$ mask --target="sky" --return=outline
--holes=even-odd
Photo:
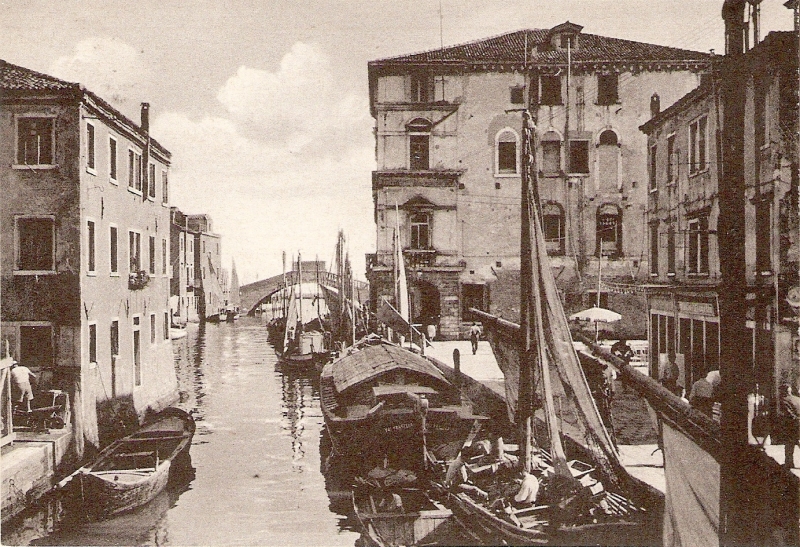
[[[367,61],[476,40],[525,28],[549,28],[568,20],[584,26],[584,32],[703,51],[723,52],[722,0],[502,0],[181,0],[0,0],[0,59],[86,86],[138,123],[140,102],[151,103],[151,135],[173,153],[170,177],[172,203],[187,213],[209,213],[222,240],[224,267],[234,259],[241,284],[281,273],[281,253],[332,262],[338,229],[344,230],[356,276],[364,278],[365,254],[376,250],[370,175],[375,168],[373,122],[369,112]],[[763,0],[762,31],[792,29],[792,12],[783,6],[783,0]]]

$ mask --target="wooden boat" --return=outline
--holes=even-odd
[[[452,511],[420,489],[405,489],[377,490],[366,487],[356,487],[352,492],[352,500],[354,512],[363,529],[362,538],[367,545],[378,547],[393,547],[431,544],[438,544],[437,538],[453,535],[459,526],[453,515]]]
[[[520,326],[473,309],[482,321],[484,329],[504,376],[509,416],[520,429],[518,455],[507,455],[499,438],[481,452],[475,452],[469,438],[458,457],[451,461],[444,482],[448,505],[460,519],[491,542],[518,545],[529,544],[580,545],[593,544],[620,545],[660,543],[659,499],[650,488],[632,478],[620,463],[619,454],[601,418],[578,359],[547,255],[541,224],[536,177],[535,154],[531,154],[533,133],[527,111],[524,115],[522,193],[520,300]]]
[[[183,338],[187,336],[187,330],[185,325],[180,326],[174,325],[169,328],[170,339],[174,340]]]
[[[124,512],[145,504],[154,498],[167,484],[172,466],[177,458],[188,449],[195,430],[195,422],[189,414],[177,408],[168,408],[160,413],[136,432],[112,443],[101,452],[93,463],[81,469],[80,476],[83,497],[89,513],[99,516],[107,516]]]
[[[449,382],[432,362],[421,356],[372,334],[358,342],[343,355],[323,368],[320,381],[320,398],[326,426],[336,455],[363,463],[371,468],[387,460],[394,467],[414,469],[426,466],[426,454],[430,453],[440,457],[454,455],[476,422],[486,418],[472,414],[471,406],[462,403],[458,388]]]

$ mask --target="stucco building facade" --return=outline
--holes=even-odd
[[[80,84],[68,83],[0,60],[0,140],[7,145],[0,148],[0,164],[2,283],[2,338],[18,361],[40,374],[40,385],[66,390],[70,395],[77,450],[81,454],[85,441],[94,444],[121,415],[141,417],[148,409],[158,410],[174,401],[176,384],[169,333],[169,152],[149,135],[149,106],[143,102],[141,125],[137,125]]]
[[[651,374],[661,376],[667,363],[675,363],[679,371],[679,385],[689,391],[693,382],[720,366],[719,291],[721,284],[719,245],[719,194],[723,156],[717,141],[726,115],[720,99],[720,79],[714,77],[641,126],[648,137],[650,173],[648,214],[651,286],[648,292]],[[759,392],[777,400],[777,386],[784,381],[797,385],[797,326],[795,315],[786,302],[789,289],[797,285],[798,234],[796,125],[797,121],[797,36],[787,32],[773,32],[742,57],[745,64],[744,149],[745,201],[744,205],[745,267],[747,283],[747,323],[750,358]]]
[[[667,106],[698,85],[710,62],[707,54],[582,33],[582,27],[568,22],[550,29],[523,30],[462,45],[369,62],[370,105],[375,124],[377,168],[372,179],[377,250],[366,258],[373,303],[381,296],[393,297],[393,234],[399,230],[412,299],[412,322],[436,324],[442,338],[457,338],[467,330],[470,306],[485,309],[514,321],[519,310],[505,304],[514,299],[492,296],[505,272],[519,270],[520,194],[522,109],[529,107],[537,128],[536,160],[548,253],[569,312],[595,299],[598,283],[598,260],[602,259],[602,304],[622,312],[630,330],[643,330],[646,314],[643,296],[623,288],[647,281],[647,139],[637,128],[649,118],[653,99]]]

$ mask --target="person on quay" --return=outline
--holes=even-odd
[[[473,324],[470,328],[469,333],[471,342],[472,350],[473,355],[475,355],[477,351],[478,347],[478,343],[481,334],[481,330],[477,322],[473,322]]]
[[[793,394],[789,384],[785,383],[779,387],[780,406],[785,418],[785,442],[784,446],[785,452],[785,459],[784,464],[785,468],[790,469],[794,468],[794,456],[795,446],[800,440],[800,397]]]
[[[623,360],[627,364],[634,355],[632,348],[627,344],[627,340],[624,338],[620,338],[617,342],[612,345],[611,350],[612,354],[618,357]]]
[[[708,377],[703,377],[692,384],[689,396],[689,404],[694,408],[710,416],[711,415],[714,401],[714,388]]]
[[[36,376],[28,367],[20,365],[15,359],[10,367],[12,394],[12,400],[19,406],[26,405],[27,412],[31,412],[31,402],[33,398],[33,392],[30,380],[31,378],[36,379]]]

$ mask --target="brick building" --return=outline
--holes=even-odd
[[[378,251],[366,258],[372,303],[392,294],[393,234],[399,229],[412,297],[412,321],[437,324],[443,338],[458,338],[466,329],[469,307],[479,307],[515,320],[514,309],[498,308],[497,303],[510,301],[492,294],[502,270],[519,270],[519,241],[522,108],[529,107],[536,120],[538,143],[536,154],[548,252],[569,312],[589,304],[596,296],[598,261],[602,256],[604,287],[643,283],[648,277],[646,237],[647,175],[646,138],[637,128],[649,118],[653,96],[667,106],[698,85],[709,65],[708,54],[582,33],[581,26],[567,22],[550,29],[522,30],[466,44],[369,62],[370,106],[375,125],[377,167],[372,182]],[[602,291],[602,304],[624,313],[625,329],[644,335],[646,308],[641,295]]]

